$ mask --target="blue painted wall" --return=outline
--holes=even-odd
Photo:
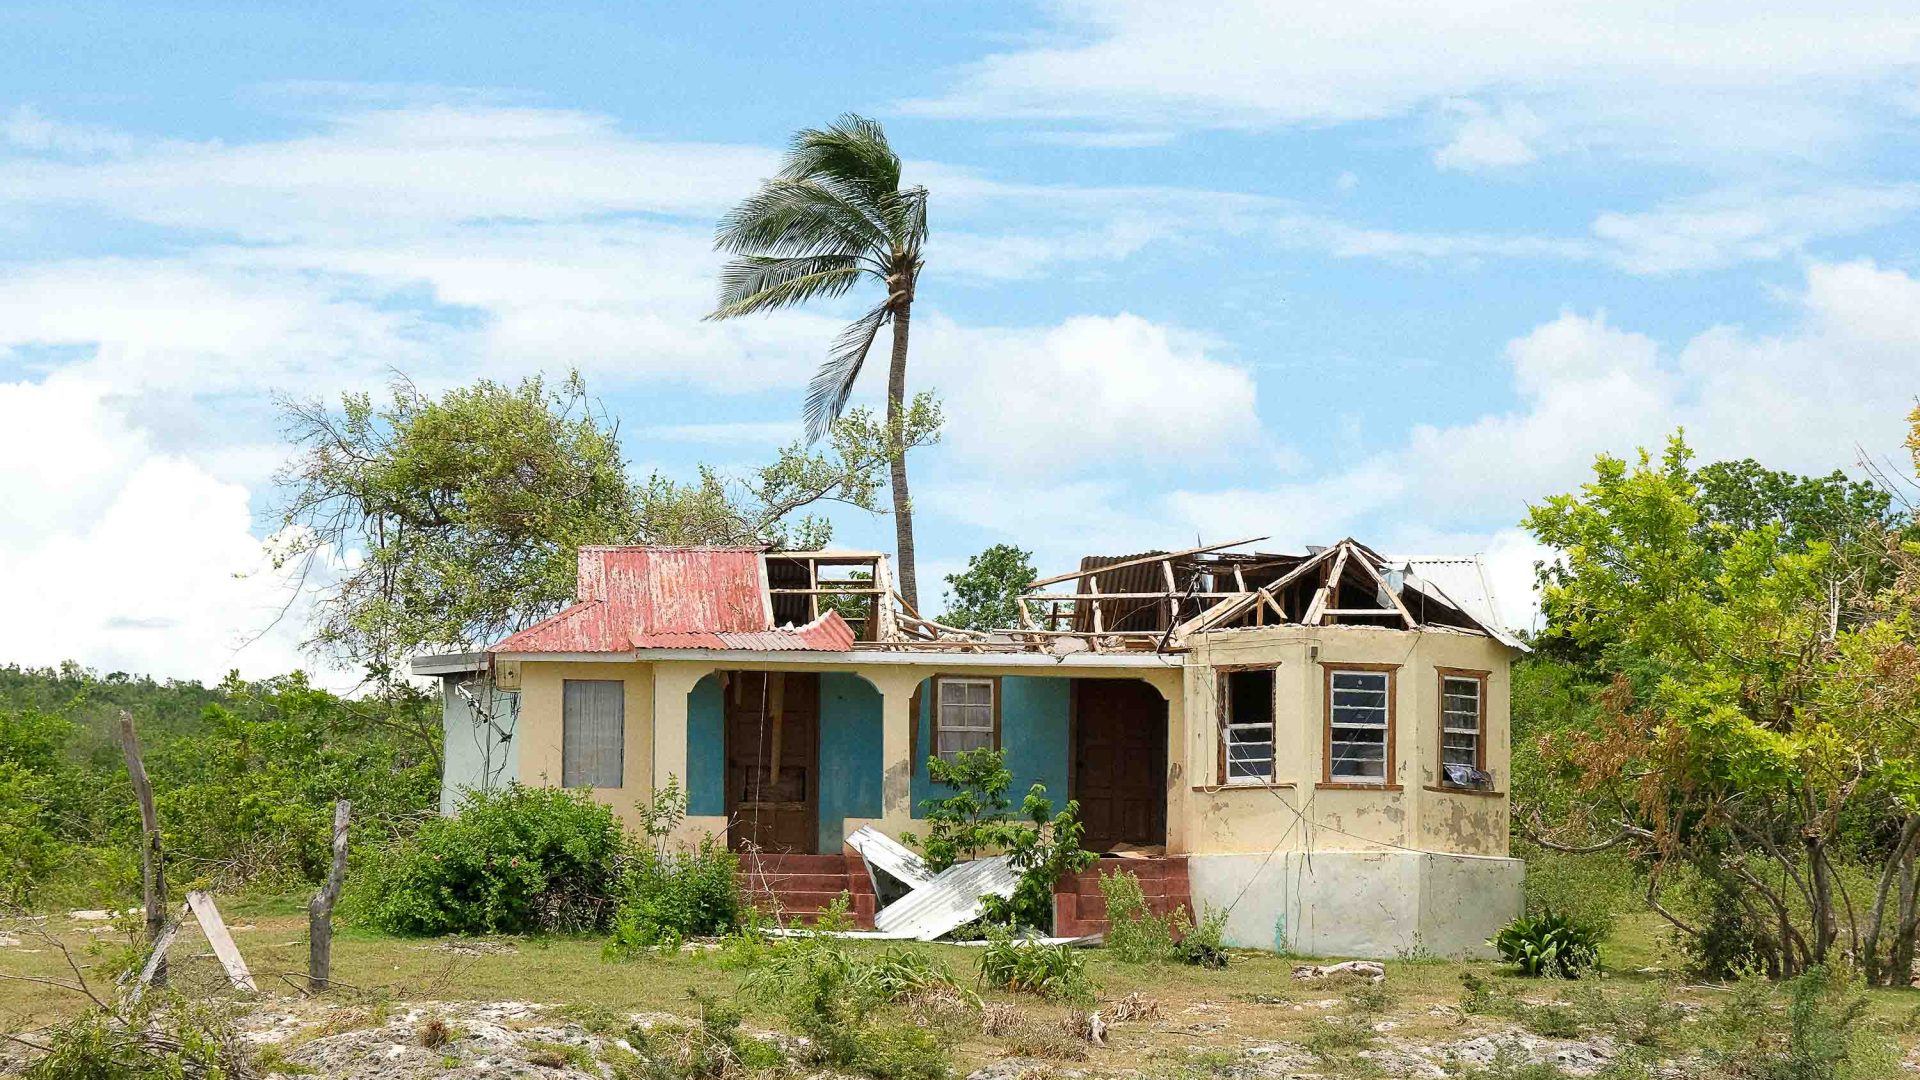
[[[1000,679],[1002,746],[1007,766],[1015,778],[1008,795],[1017,810],[1029,787],[1036,782],[1043,783],[1057,810],[1069,798],[1068,785],[1071,684],[1070,679],[1007,676]],[[920,816],[923,802],[949,793],[931,783],[925,761],[932,753],[931,719],[933,691],[931,679],[923,684],[912,792],[914,815]]]
[[[845,818],[879,818],[882,813],[882,697],[878,690],[863,678],[852,673],[822,673],[820,677],[819,853],[839,852],[845,836]]]
[[[718,673],[713,673],[699,681],[689,695],[688,738],[688,774],[682,781],[688,795],[688,814],[698,816],[717,816],[725,814],[724,769],[724,699]]]

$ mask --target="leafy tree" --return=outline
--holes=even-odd
[[[321,402],[282,402],[288,436],[301,449],[277,477],[283,490],[284,563],[361,552],[360,562],[341,568],[317,608],[311,645],[367,665],[377,678],[388,679],[408,653],[424,648],[466,648],[493,640],[550,613],[574,595],[578,545],[617,542],[636,534],[637,509],[612,427],[589,411],[584,385],[575,374],[555,390],[537,375],[511,387],[484,380],[433,399],[401,377],[382,406],[366,394],[346,394],[337,413]]]
[[[1859,957],[1870,978],[1884,981],[1911,955],[1915,922],[1911,863],[1920,825],[1920,556],[1884,529],[1874,540],[1894,569],[1886,588],[1872,588],[1850,574],[1829,539],[1795,540],[1778,518],[1702,529],[1701,489],[1684,442],[1676,436],[1658,462],[1643,452],[1636,464],[1602,456],[1591,484],[1532,509],[1528,527],[1558,552],[1558,571],[1545,584],[1550,634],[1592,651],[1610,677],[1593,728],[1555,736],[1589,822],[1633,850],[1649,869],[1649,901],[1687,940],[1708,942],[1717,928],[1666,906],[1662,886],[1676,867],[1687,867],[1716,892],[1717,911],[1732,917],[1770,971],[1787,976],[1826,962],[1838,946]],[[1872,897],[1851,896],[1847,884],[1856,865],[1866,871]]]
[[[1031,561],[1031,552],[1008,544],[997,544],[968,559],[967,570],[944,577],[948,587],[947,608],[940,621],[959,628],[982,630],[1019,626],[1019,610],[1017,598],[1038,575]]]
[[[901,163],[878,122],[848,113],[826,129],[804,129],[796,134],[780,171],[720,221],[715,247],[734,255],[721,273],[718,305],[709,318],[724,319],[777,310],[844,295],[866,280],[877,281],[884,289],[883,299],[843,331],[810,384],[804,409],[810,439],[826,436],[843,410],[880,329],[892,325],[892,346],[887,385],[886,427],[891,438],[890,473],[902,596],[918,611],[911,504],[906,467],[910,406],[906,389],[910,318],[927,233],[926,188],[901,186]]]
[[[577,372],[555,389],[537,375],[512,387],[483,380],[432,398],[401,377],[381,405],[365,394],[346,394],[337,412],[322,402],[283,402],[287,432],[300,450],[281,472],[283,546],[278,559],[326,582],[308,644],[363,666],[389,688],[403,658],[418,651],[478,648],[545,617],[574,599],[579,545],[630,543],[824,545],[831,523],[808,509],[829,502],[878,513],[881,474],[898,443],[915,447],[937,439],[942,413],[930,397],[917,398],[895,429],[883,429],[862,409],[833,422],[825,450],[788,445],[773,463],[736,479],[704,466],[689,483],[657,475],[637,484],[628,477],[613,423],[593,410]]]

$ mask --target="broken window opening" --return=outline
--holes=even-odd
[[[1218,679],[1222,738],[1221,769],[1225,784],[1264,784],[1274,782],[1276,772],[1275,707],[1275,668],[1268,667],[1228,670],[1220,673]]]
[[[937,757],[949,761],[962,752],[997,747],[996,681],[991,678],[939,677],[936,681],[934,728],[934,747]]]
[[[1391,702],[1392,672],[1375,670],[1331,669],[1329,675],[1327,780],[1336,783],[1386,784],[1392,717]]]

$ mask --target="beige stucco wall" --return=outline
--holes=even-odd
[[[1508,711],[1508,649],[1491,639],[1465,634],[1404,632],[1351,626],[1287,627],[1206,634],[1194,647],[1184,689],[1185,730],[1173,759],[1190,763],[1183,780],[1170,794],[1170,847],[1190,853],[1406,849],[1502,856],[1507,851]],[[1387,786],[1364,788],[1324,785],[1325,727],[1325,667],[1341,663],[1394,664],[1394,753]],[[1218,783],[1217,666],[1275,665],[1276,778],[1272,785],[1225,786]],[[1494,778],[1494,796],[1428,791],[1439,779],[1439,667],[1488,672],[1485,714],[1486,765]]]
[[[801,661],[756,663],[757,670],[852,671],[869,680],[882,694],[882,816],[870,822],[893,836],[917,828],[910,793],[910,701],[922,680],[945,673],[1039,677],[1138,677],[1168,698],[1168,850],[1196,854],[1413,850],[1498,857],[1507,853],[1509,757],[1509,650],[1493,640],[1468,634],[1402,632],[1350,626],[1286,627],[1204,634],[1182,666],[1151,669],[950,665],[930,656],[925,663],[826,665]],[[723,664],[678,660],[646,663],[528,661],[522,664],[519,777],[525,783],[559,782],[561,681],[566,678],[620,679],[626,681],[626,785],[593,792],[633,825],[636,811],[668,777],[686,778],[689,694],[698,681]],[[1324,786],[1325,665],[1345,662],[1396,665],[1393,789]],[[1219,785],[1215,666],[1276,664],[1277,783],[1253,787]],[[1487,671],[1486,764],[1494,778],[1494,795],[1439,792],[1439,668]],[[725,829],[718,816],[689,818],[680,831],[685,839]]]
[[[566,662],[536,661],[521,664],[522,689],[520,714],[515,734],[518,751],[518,779],[529,785],[559,785],[562,775],[562,683],[568,679],[621,680],[624,684],[623,787],[591,789],[592,797],[612,807],[627,827],[638,827],[637,808],[651,799],[654,768],[654,666],[631,662]]]

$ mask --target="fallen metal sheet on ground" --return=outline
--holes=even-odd
[[[875,917],[875,929],[886,932],[904,932],[919,940],[932,941],[979,917],[983,909],[980,897],[990,895],[1011,898],[1018,880],[1006,856],[993,856],[950,867],[904,897],[880,910]]]
[[[935,875],[928,869],[919,855],[871,826],[863,826],[846,837],[845,844],[861,855],[874,881],[875,889],[885,896],[890,892],[896,894],[891,901],[896,902],[906,894],[931,882]],[[882,891],[879,875],[885,875],[899,884],[900,888]]]

